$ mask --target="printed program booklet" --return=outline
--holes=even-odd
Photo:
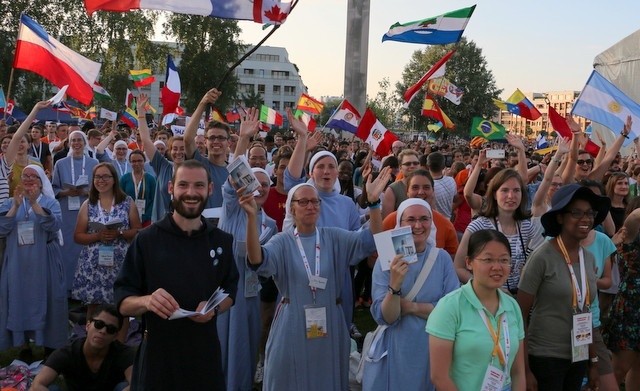
[[[222,288],[218,287],[208,300],[207,302],[201,311],[190,311],[180,308],[173,313],[169,318],[169,320],[172,320],[190,316],[199,315],[203,315],[214,309],[218,305],[225,299],[228,295]]]
[[[228,165],[227,168],[232,181],[238,189],[244,186],[247,187],[244,194],[248,194],[252,193],[260,187],[260,184],[253,172],[245,156],[241,155]]]
[[[391,262],[396,255],[400,254],[404,255],[404,259],[409,263],[413,263],[417,261],[417,255],[411,226],[406,226],[395,229],[381,232],[374,235],[374,238],[380,264],[383,271],[389,270]]]

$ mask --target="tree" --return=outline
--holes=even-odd
[[[248,93],[244,94],[241,95],[241,100],[247,108],[254,107],[260,109],[263,104],[264,104],[264,100],[263,96],[255,91],[249,91]]]
[[[388,76],[378,82],[379,90],[374,99],[368,99],[367,103],[367,107],[375,114],[377,119],[381,121],[382,124],[388,128],[394,127],[396,118],[401,105],[400,99],[395,96],[391,90],[390,92],[391,86]]]
[[[324,101],[324,106],[322,112],[318,115],[317,120],[318,125],[325,125],[328,121],[333,112],[338,108],[342,101],[342,99],[336,99],[331,99],[325,102]]]
[[[238,42],[240,30],[236,21],[195,15],[170,14],[167,22],[163,24],[165,34],[175,38],[179,45],[183,47],[180,64],[176,64],[181,78],[182,96],[183,104],[189,109],[193,110],[208,90],[215,87],[224,92],[216,103],[216,108],[223,111],[232,106],[237,99],[238,84],[237,77],[232,74],[222,83],[222,79],[232,64],[236,62],[245,51],[246,47]]]
[[[447,53],[455,48],[456,52],[446,64],[446,77],[465,91],[460,105],[456,105],[441,97],[434,96],[442,110],[446,113],[456,126],[455,134],[468,137],[473,116],[488,118],[492,117],[497,110],[491,98],[497,98],[502,91],[497,88],[493,75],[487,64],[480,48],[472,41],[468,41],[463,37],[459,43],[441,46],[431,46],[423,51],[419,50],[413,53],[412,58],[403,71],[402,82],[396,83],[396,93],[401,97],[409,87],[416,83],[435,63]],[[402,112],[414,118],[416,129],[426,129],[426,124],[437,121],[420,115],[425,92],[420,92],[407,109]]]
[[[55,37],[71,49],[92,60],[102,63],[100,82],[116,100],[99,102],[105,107],[115,110],[121,110],[124,96],[126,88],[131,87],[131,82],[128,78],[128,70],[138,66],[155,70],[163,68],[168,49],[150,41],[159,12],[145,11],[118,13],[100,11],[91,16],[87,15],[83,3],[75,0],[14,0],[0,2],[0,73],[4,85],[8,84],[13,60],[21,12],[25,12],[44,28],[49,34]],[[21,105],[28,108],[44,97],[50,96],[53,86],[38,75],[31,72],[15,70],[11,96]]]

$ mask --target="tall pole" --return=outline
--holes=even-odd
[[[370,0],[348,0],[347,14],[346,52],[345,59],[344,98],[350,101],[353,105],[360,113],[364,113],[366,106],[368,51]]]

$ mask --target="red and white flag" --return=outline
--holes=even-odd
[[[168,56],[167,62],[166,81],[164,86],[161,90],[161,97],[160,99],[163,105],[163,116],[175,112],[179,103],[181,91],[181,85],[179,75],[176,67],[172,60],[170,53]]]
[[[375,152],[381,156],[385,156],[389,154],[393,142],[398,140],[397,136],[383,126],[370,109],[367,109],[359,124],[356,136],[371,145]]]
[[[454,50],[448,53],[432,66],[426,73],[417,83],[412,86],[408,88],[404,95],[404,99],[405,103],[402,107],[407,108],[415,96],[421,91],[423,86],[428,80],[444,76],[446,68],[445,65],[449,58],[454,54],[456,50]]]
[[[68,48],[45,31],[43,27],[26,15],[22,13],[13,65],[14,68],[27,70],[35,73],[43,77],[61,89],[65,85],[69,85],[67,94],[85,105],[89,105],[93,98],[93,84],[100,72],[101,64],[93,61]]]

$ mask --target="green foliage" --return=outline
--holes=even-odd
[[[442,97],[434,96],[442,110],[446,113],[456,126],[455,134],[468,137],[473,116],[489,118],[497,111],[491,98],[497,98],[502,91],[497,88],[493,75],[479,47],[472,41],[468,41],[463,37],[458,44],[431,46],[423,51],[419,50],[413,53],[412,58],[403,71],[402,82],[396,84],[396,91],[400,99],[409,87],[414,84],[441,58],[447,53],[455,48],[456,52],[446,64],[446,77],[453,83],[465,91],[460,105],[456,105]],[[421,111],[425,92],[420,92],[414,99],[408,109],[403,109],[402,113],[407,114],[415,120],[415,129],[425,130],[428,123],[438,122],[436,120],[422,116]],[[426,90],[426,82],[423,90]]]
[[[14,54],[21,12],[25,12],[38,23],[50,34],[72,49],[90,59],[103,64],[99,80],[102,86],[114,97],[114,101],[98,102],[105,107],[114,110],[122,110],[126,88],[133,88],[128,76],[129,69],[140,68],[163,69],[168,48],[152,42],[153,28],[158,16],[158,12],[140,11],[124,13],[98,12],[91,16],[87,15],[83,2],[76,0],[12,0],[0,2],[0,77],[6,93]],[[11,95],[19,105],[28,111],[38,100],[51,95],[53,86],[40,76],[28,71],[15,70]]]
[[[326,124],[334,110],[339,106],[343,99],[332,99],[324,102],[324,106],[322,112],[318,115],[317,122],[320,126]]]
[[[368,99],[367,106],[376,116],[376,117],[383,125],[389,129],[393,128],[395,123],[395,119],[401,106],[401,100],[396,96],[395,96],[391,90],[391,85],[387,76],[378,82],[379,87],[379,91],[374,99]],[[364,112],[359,114],[364,115]]]
[[[183,48],[181,61],[176,65],[181,78],[182,96],[183,105],[192,111],[208,90],[215,87],[224,92],[216,103],[216,107],[222,112],[233,106],[233,102],[237,101],[237,77],[231,75],[222,83],[223,77],[230,67],[245,52],[245,47],[237,42],[240,30],[236,21],[193,15],[169,14],[168,22],[163,25],[164,33],[174,38]]]
[[[264,103],[264,99],[262,95],[261,94],[254,91],[252,91],[245,94],[242,94],[240,100],[242,101],[245,108],[249,108],[254,107],[260,109],[261,107]]]

